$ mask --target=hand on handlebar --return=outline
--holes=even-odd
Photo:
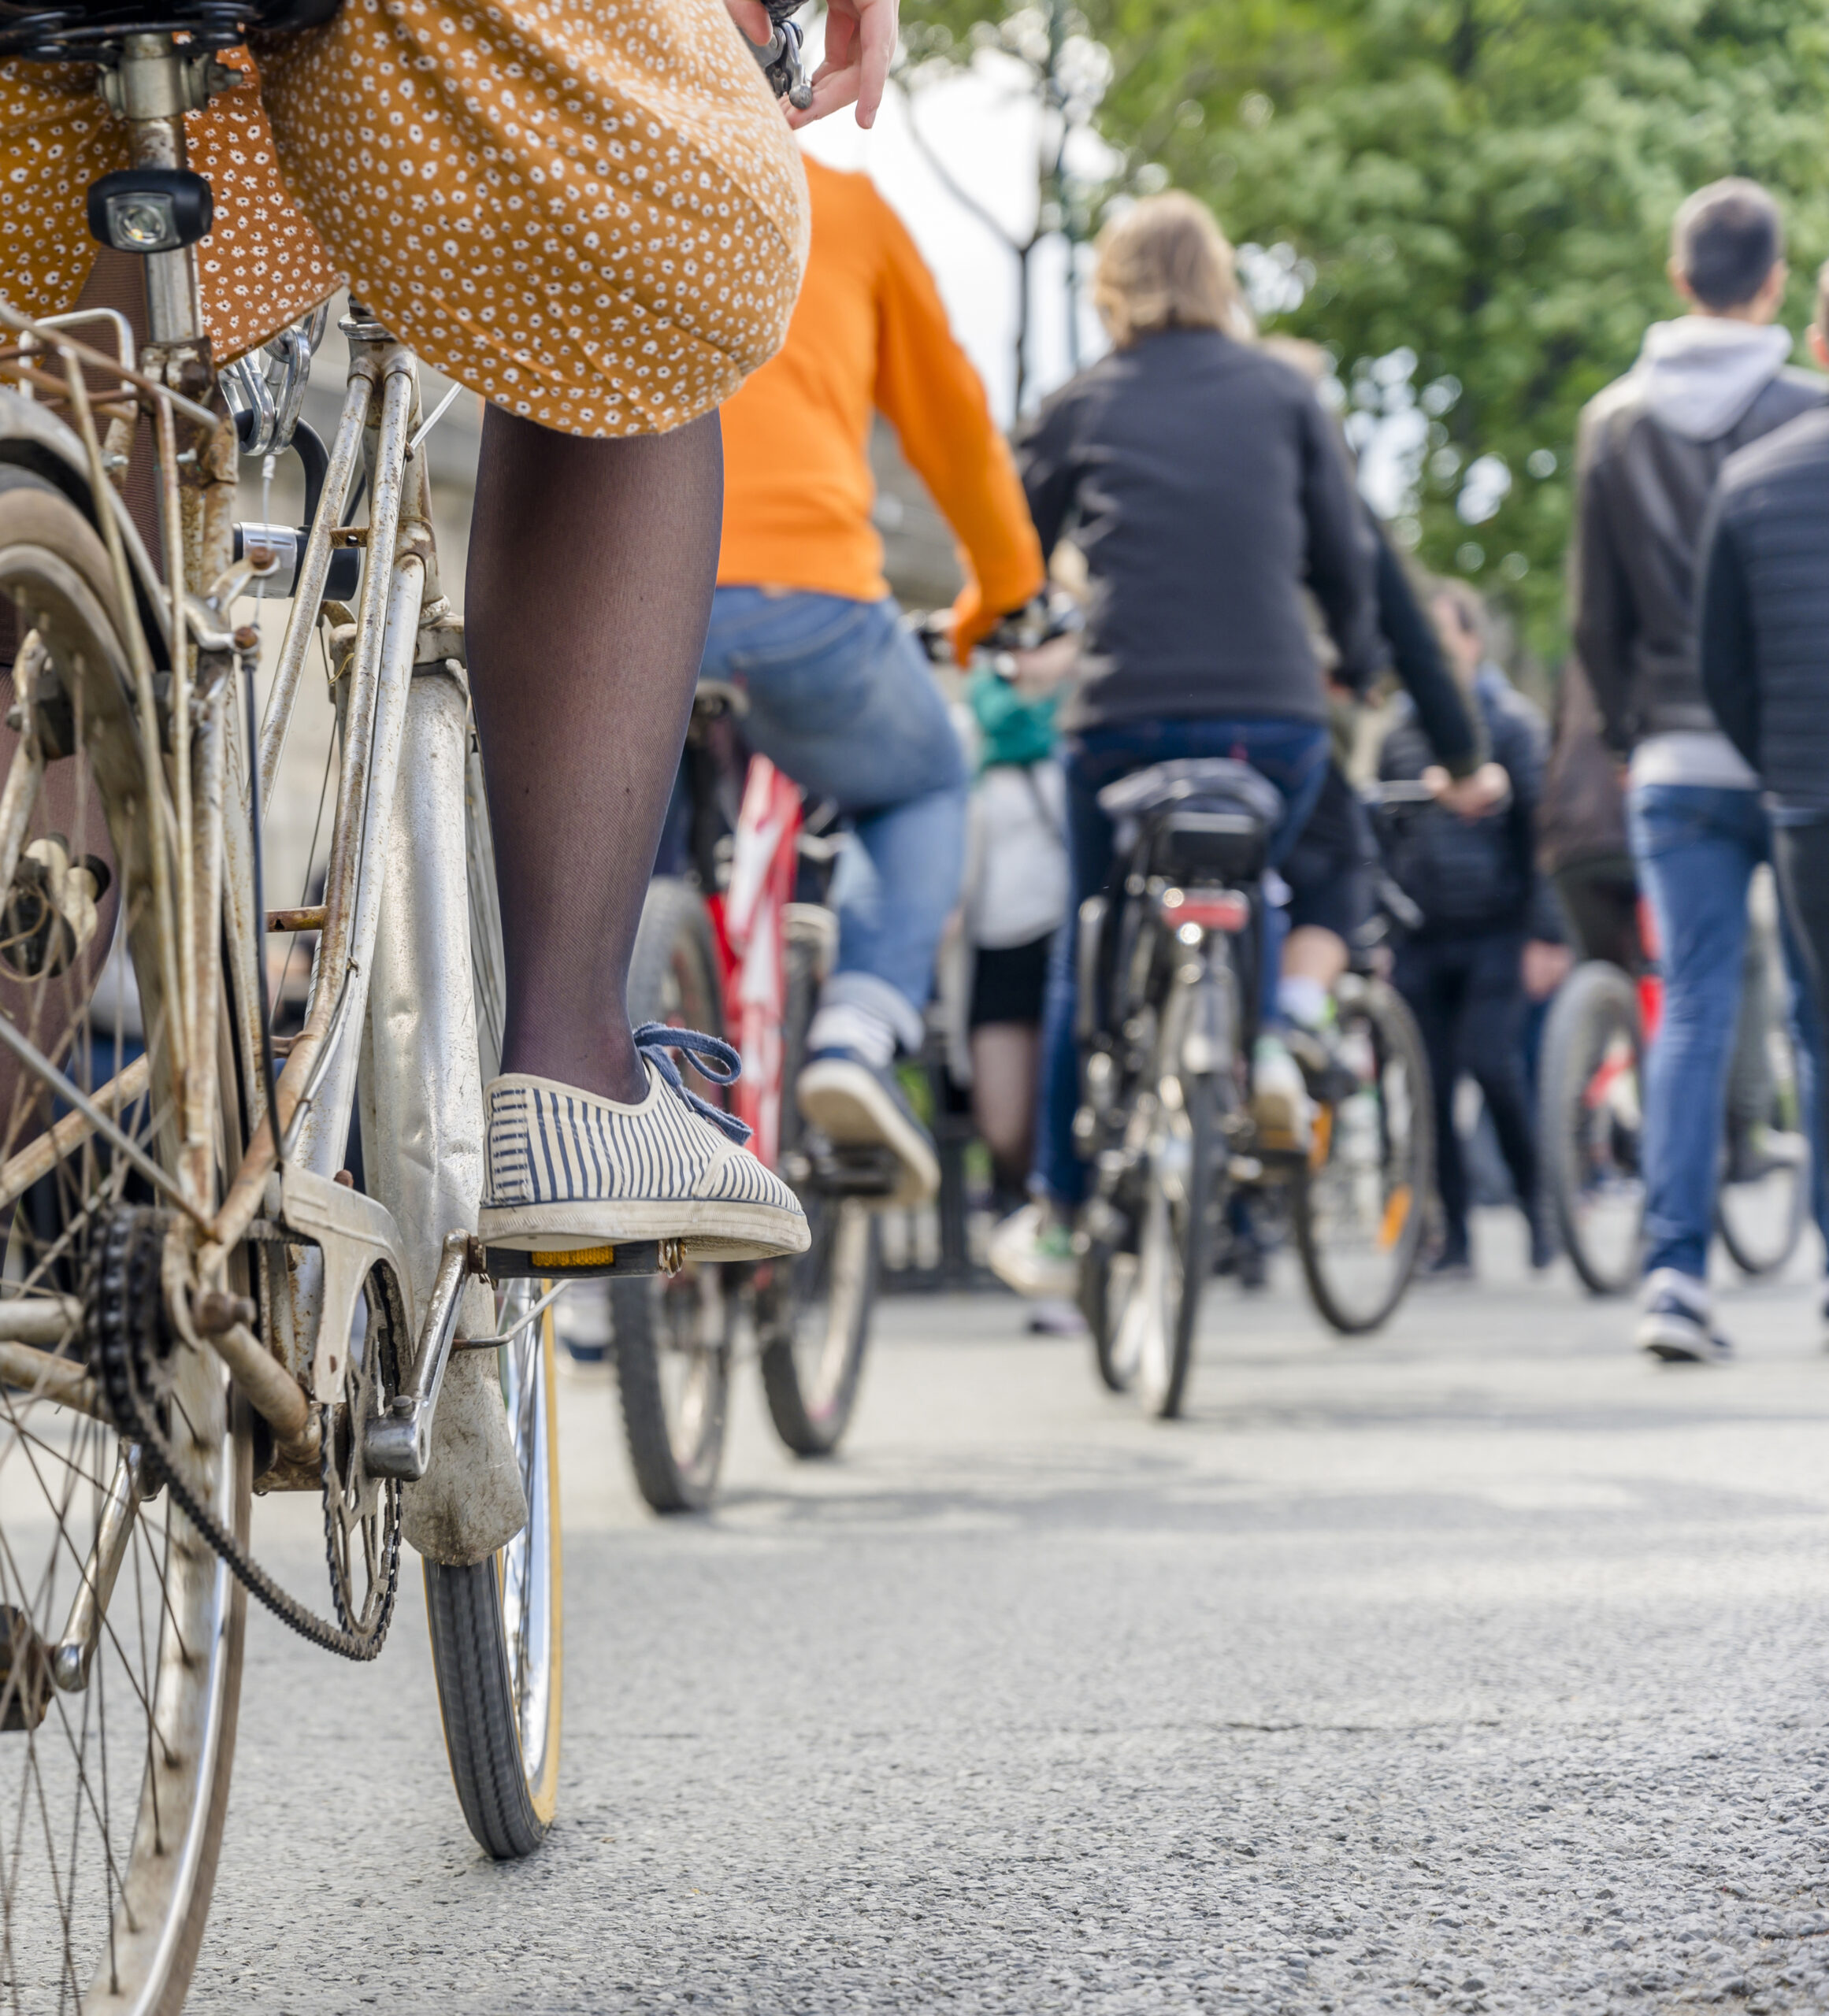
[[[897,39],[898,0],[829,0],[823,59],[811,78],[813,99],[807,109],[787,109],[788,123],[796,129],[855,102],[857,124],[866,130],[874,124],[894,55]],[[747,0],[725,0],[733,11]]]
[[[1078,663],[1081,639],[1078,631],[1059,634],[1031,648],[1017,649],[999,654],[998,671],[1019,691],[1030,697],[1044,695],[1071,677]],[[1004,661],[1007,660],[1009,669],[1004,670]]]
[[[1422,779],[1440,804],[1470,821],[1503,808],[1512,795],[1509,775],[1501,764],[1489,760],[1469,776],[1459,780],[1452,779],[1444,767],[1430,765],[1425,770]]]

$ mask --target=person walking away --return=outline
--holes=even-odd
[[[1664,984],[1664,1015],[1647,1063],[1644,1141],[1646,1258],[1636,1340],[1642,1348],[1665,1360],[1703,1362],[1728,1349],[1716,1329],[1706,1273],[1722,1138],[1725,1089],[1741,988],[1749,878],[1771,847],[1756,771],[1721,729],[1701,684],[1694,613],[1697,543],[1714,486],[1728,457],[1824,402],[1823,380],[1786,367],[1791,339],[1775,323],[1787,276],[1778,206],[1758,184],[1734,178],[1709,185],[1686,199],[1674,220],[1668,274],[1688,313],[1649,328],[1634,368],[1589,402],[1578,433],[1573,580],[1574,641],[1600,706],[1609,747],[1628,769],[1627,815],[1632,852],[1654,917]]]
[[[1094,295],[1115,350],[1048,399],[1018,439],[1018,464],[1045,555],[1075,520],[1074,541],[1085,558],[1092,598],[1079,682],[1063,710],[1073,902],[1052,954],[1044,1044],[1043,1118],[1037,1136],[1037,1202],[999,1228],[990,1257],[1000,1276],[1021,1292],[1048,1299],[1073,1293],[1072,1224],[1086,1177],[1071,1135],[1078,1096],[1074,942],[1079,903],[1107,884],[1114,839],[1096,795],[1107,784],[1167,758],[1231,756],[1249,762],[1274,786],[1284,806],[1269,852],[1280,862],[1300,834],[1326,777],[1329,739],[1322,676],[1304,617],[1304,590],[1312,591],[1339,654],[1344,684],[1366,685],[1379,663],[1371,542],[1327,418],[1301,375],[1229,333],[1237,304],[1231,248],[1203,205],[1173,191],[1141,201],[1101,235]],[[1254,1117],[1268,1143],[1299,1148],[1308,1140],[1310,1103],[1300,1069],[1279,1033],[1275,1002],[1281,914],[1271,908],[1263,1032],[1253,1060]]]
[[[729,682],[747,694],[744,739],[816,799],[830,799],[851,817],[870,873],[853,860],[840,868],[839,951],[815,1015],[796,1095],[803,1115],[836,1142],[889,1147],[900,1166],[893,1203],[921,1202],[938,1189],[938,1157],[892,1074],[896,1053],[919,1049],[940,933],[959,895],[965,845],[966,762],[935,677],[889,592],[871,512],[875,492],[866,451],[874,413],[881,412],[956,533],[971,573],[954,611],[959,653],[1043,587],[1045,572],[1017,476],[974,368],[953,339],[937,290],[906,230],[867,178],[807,160],[813,229],[807,276],[782,349],[724,406],[723,544],[701,676]]]
[[[995,1198],[1019,1203],[1033,1160],[1041,1028],[1049,948],[1067,910],[1069,893],[1064,780],[1056,757],[1058,695],[1026,693],[1015,680],[984,665],[973,674],[967,695],[979,732],[978,772],[971,798],[962,923],[970,970],[966,1015],[974,1118],[991,1157]]]
[[[1704,690],[1720,724],[1767,791],[1784,928],[1809,989],[1793,1013],[1812,1037],[1815,1058],[1823,1058],[1820,1032],[1829,1025],[1829,406],[1816,406],[1728,459],[1701,535],[1698,661]],[[1817,1069],[1809,1109],[1817,1223],[1826,1225],[1829,1076]],[[1829,370],[1829,264],[1817,276],[1816,316],[1807,339],[1817,363]],[[1829,1301],[1822,1314],[1829,1336]]]
[[[1397,948],[1392,980],[1415,1014],[1429,1058],[1434,1095],[1437,1176],[1444,1236],[1427,1270],[1436,1279],[1471,1279],[1467,1176],[1454,1114],[1456,1084],[1464,1068],[1478,1084],[1528,1228],[1531,1266],[1546,1266],[1556,1252],[1541,1206],[1534,1122],[1525,1080],[1521,1036],[1530,994],[1544,991],[1535,968],[1555,965],[1563,955],[1555,899],[1536,865],[1535,820],[1549,739],[1542,717],[1490,658],[1485,606],[1466,584],[1447,581],[1437,590],[1432,609],[1452,665],[1479,713],[1493,758],[1506,773],[1510,792],[1500,805],[1471,816],[1425,805],[1395,817],[1386,858],[1390,873],[1424,915],[1423,925]],[[1379,776],[1386,781],[1421,780],[1432,755],[1412,704],[1404,700],[1380,754]]]

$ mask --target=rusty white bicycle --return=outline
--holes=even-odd
[[[249,1594],[319,1647],[359,1661],[378,1653],[393,1615],[403,1540],[422,1555],[445,1736],[466,1820],[492,1855],[530,1852],[554,1815],[561,1724],[561,1581],[550,1309],[568,1262],[483,1251],[473,1234],[484,1175],[482,1086],[496,1068],[503,1003],[500,925],[461,629],[440,586],[415,359],[354,303],[341,419],[321,445],[298,418],[321,313],[219,374],[203,332],[194,245],[209,224],[209,189],[185,168],[184,116],[239,77],[220,57],[247,35],[324,17],[325,0],[106,0],[85,9],[0,6],[0,56],[87,63],[128,135],[131,165],[91,192],[91,228],[146,262],[147,340],[109,313],[32,322],[0,305],[0,644],[11,667],[0,742],[0,1196],[8,1228],[0,1296],[0,2003],[17,2010],[172,2010],[183,2002],[205,1922],[226,1808]],[[334,699],[337,734],[325,784],[321,890],[264,891],[261,838],[304,682],[323,676]],[[328,1588],[284,1583],[262,1558],[258,1499],[284,1491],[321,1499]],[[236,522],[238,461],[292,447],[307,465],[306,525]],[[275,933],[312,946],[299,1026],[276,1033],[267,981]],[[243,600],[259,584],[291,608],[257,714],[258,636]],[[128,507],[131,483],[150,469],[161,559]],[[655,1246],[621,1247],[595,1271],[651,1272],[664,1257]],[[344,1180],[356,1121],[362,1180]]]

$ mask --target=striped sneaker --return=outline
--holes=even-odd
[[[749,1128],[684,1088],[669,1051],[687,1051],[707,1077],[727,1083],[739,1069],[736,1052],[713,1037],[649,1023],[633,1032],[648,1073],[648,1095],[638,1104],[618,1103],[544,1078],[515,1073],[494,1080],[486,1092],[488,1184],[478,1228],[485,1245],[535,1251],[574,1251],[618,1242],[680,1239],[689,1257],[707,1261],[755,1260],[805,1251],[811,1240],[806,1217],[792,1190],[744,1147]]]

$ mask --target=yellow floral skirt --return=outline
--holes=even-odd
[[[220,361],[262,343],[346,280],[369,309],[429,363],[495,402],[547,427],[599,437],[664,432],[711,410],[781,345],[798,291],[808,241],[804,178],[788,132],[756,63],[718,0],[347,0],[330,25],[262,50],[259,72],[239,52],[248,81],[187,119],[191,165],[213,183],[216,222],[198,249],[206,318]],[[29,314],[73,307],[96,251],[83,220],[86,192],[97,177],[126,165],[124,131],[101,103],[89,68],[6,62],[0,73],[0,297]]]

